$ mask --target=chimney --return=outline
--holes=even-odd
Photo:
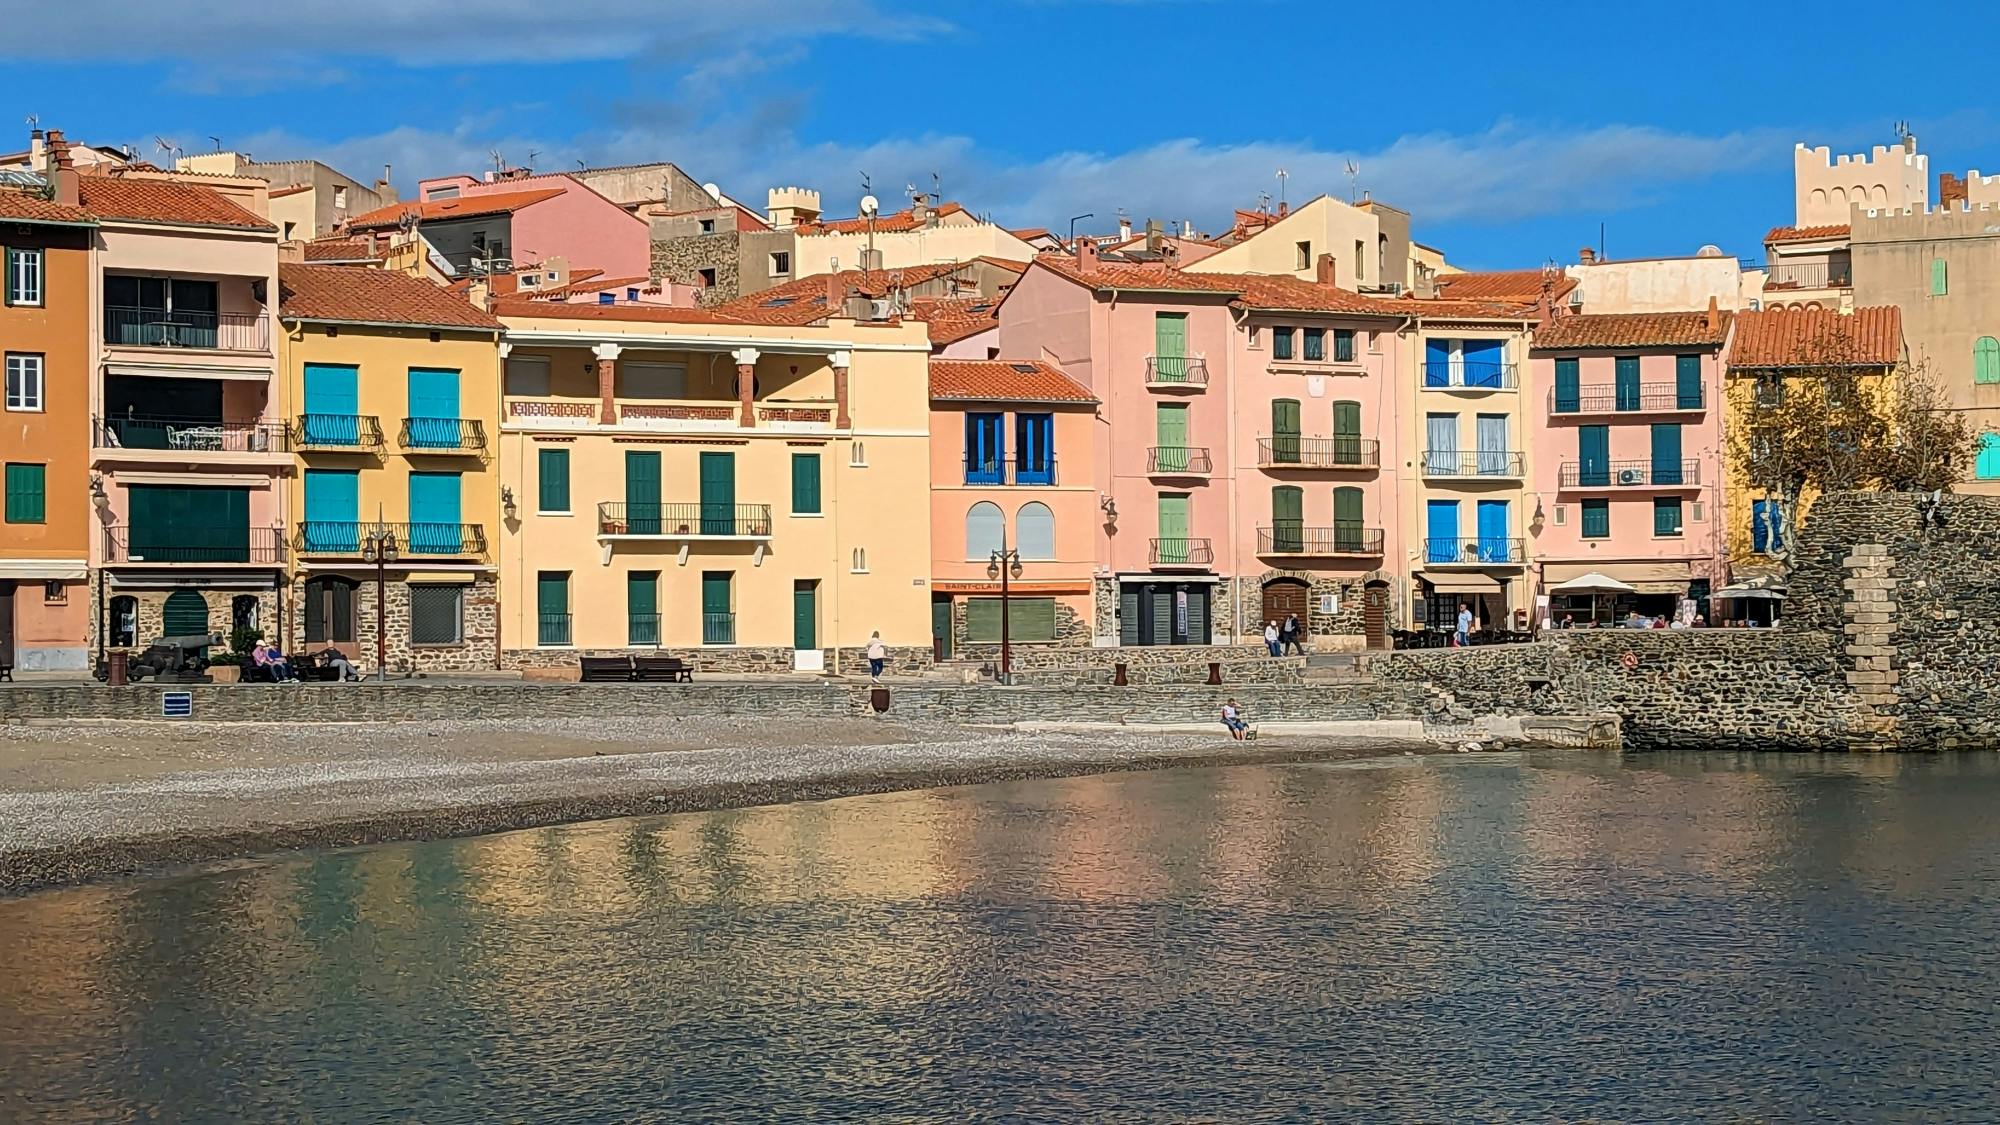
[[[1132,236],[1133,228],[1129,218],[1121,215],[1118,220],[1119,242],[1128,241]]]
[[[47,155],[50,166],[49,176],[54,190],[54,202],[75,207],[80,204],[80,179],[72,164],[69,144],[60,130],[50,130],[47,134]]]
[[[1581,264],[1587,265],[1595,263],[1595,252],[1592,247],[1586,246],[1579,250],[1579,260]]]
[[[836,272],[827,274],[824,295],[824,305],[831,313],[839,309],[844,297],[844,287],[840,273]]]
[[[1720,314],[1717,296],[1711,295],[1706,311],[1705,322],[1706,329],[1712,332],[1718,329],[1720,325]]]
[[[1087,236],[1077,238],[1076,252],[1078,268],[1083,274],[1095,274],[1099,266],[1099,253],[1095,240]]]
[[[1322,286],[1336,286],[1335,261],[1334,256],[1330,253],[1323,253],[1318,256],[1316,263],[1316,282]]]
[[[1161,251],[1164,245],[1163,231],[1160,222],[1155,219],[1149,219],[1145,226],[1146,238],[1145,246],[1148,251],[1157,253]]]
[[[1170,268],[1178,268],[1179,248],[1175,243],[1168,242],[1163,244],[1162,253],[1163,259]]]
[[[1969,195],[1966,181],[1948,172],[1942,172],[1939,177],[1939,208],[1948,209],[1955,206],[1961,208],[1967,207],[1969,203]]]
[[[480,276],[472,279],[467,288],[468,299],[474,307],[486,312],[490,312],[492,307],[490,281],[488,277]]]
[[[378,253],[377,233],[372,230],[368,232],[366,241],[367,247],[367,252],[370,258],[376,257]]]
[[[921,193],[917,193],[912,196],[911,214],[914,221],[920,226],[928,225],[929,212],[925,196]]]
[[[283,263],[303,264],[305,260],[304,243],[298,240],[290,240],[278,244],[278,260]]]

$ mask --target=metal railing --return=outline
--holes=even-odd
[[[654,504],[615,502],[605,502],[598,505],[598,534],[605,536],[654,536],[680,538],[718,537],[767,538],[772,534],[772,510],[768,504],[713,504],[691,503]]]
[[[1693,458],[1674,461],[1632,460],[1585,463],[1567,461],[1559,466],[1559,488],[1667,487],[1697,486],[1700,482],[1699,462]]]
[[[1550,401],[1550,413],[1562,415],[1702,410],[1705,404],[1704,393],[1699,385],[1684,389],[1673,381],[1621,386],[1613,384],[1580,386],[1572,393],[1552,391]]]
[[[1019,457],[1011,458],[976,458],[968,456],[963,459],[965,484],[974,485],[1052,486],[1057,483],[1057,468],[1054,456],[1033,460]]]
[[[251,314],[168,310],[142,307],[110,306],[105,309],[104,332],[106,343],[113,346],[267,352],[269,348],[269,322],[267,314],[260,312]]]
[[[1496,564],[1517,565],[1526,562],[1524,539],[1501,536],[1476,536],[1472,537],[1425,538],[1425,562],[1435,564],[1458,564],[1475,565]]]
[[[1771,263],[1766,266],[1765,289],[1805,289],[1846,288],[1852,285],[1851,263],[1804,262],[1800,263]]]
[[[359,556],[370,542],[391,544],[397,558],[450,556],[484,557],[488,547],[482,524],[424,522],[404,523],[384,523],[373,521],[331,521],[311,519],[299,522],[294,537],[294,548],[302,554],[330,554]]]
[[[1373,469],[1379,467],[1379,441],[1356,436],[1304,437],[1299,435],[1279,434],[1258,439],[1260,465],[1267,467],[1289,467],[1345,469]]]
[[[1182,475],[1208,475],[1212,470],[1210,451],[1205,447],[1149,447],[1147,471],[1151,474]]]
[[[565,646],[572,643],[571,615],[566,613],[537,612],[537,644],[544,646]]]
[[[484,450],[488,444],[482,420],[453,418],[403,418],[400,436],[400,446],[406,450],[451,452]]]
[[[1359,555],[1381,555],[1384,549],[1384,530],[1377,528],[1367,528],[1357,524],[1339,524],[1329,527],[1311,527],[1301,524],[1279,523],[1274,526],[1258,528],[1258,551],[1262,554],[1289,554],[1315,556],[1354,554]]]
[[[1213,563],[1213,552],[1211,542],[1208,538],[1155,538],[1150,540],[1149,560],[1152,566],[1207,566]]]
[[[712,645],[724,645],[736,643],[735,615],[731,613],[706,613],[702,614],[703,624],[702,643]]]
[[[95,419],[93,440],[95,448],[106,449],[118,448],[188,452],[286,452],[289,448],[287,427],[279,423],[209,421],[170,417],[125,415],[127,416]]]
[[[660,629],[661,615],[657,613],[649,614],[637,614],[628,612],[628,645],[658,645],[660,641]]]
[[[1440,478],[1519,477],[1524,476],[1524,455],[1517,451],[1488,451],[1459,452],[1427,451],[1423,454],[1422,469],[1424,477]]]
[[[1151,386],[1205,386],[1208,381],[1208,372],[1205,358],[1182,356],[1149,356],[1146,361],[1147,367],[1147,383]]]
[[[1498,390],[1515,389],[1519,385],[1515,364],[1483,361],[1426,361],[1424,365],[1423,385],[1425,389],[1470,390]]]
[[[236,526],[193,527],[177,524],[165,527],[138,529],[123,524],[104,528],[104,560],[111,563],[283,563],[286,557],[284,536],[280,528]]]
[[[311,449],[365,451],[382,448],[383,440],[379,419],[373,416],[330,414],[303,414],[296,417],[290,433],[291,446],[297,450]]]

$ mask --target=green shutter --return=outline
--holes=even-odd
[[[728,572],[704,572],[702,576],[702,606],[704,614],[726,614],[731,612],[730,593],[732,574]]]
[[[1358,401],[1335,401],[1332,408],[1333,440],[1333,459],[1336,464],[1349,465],[1363,465],[1361,438],[1361,407]]]
[[[793,648],[800,650],[812,650],[817,648],[817,583],[810,580],[797,580],[794,584],[793,612],[794,616],[794,631]]]
[[[1139,587],[1133,586],[1122,586],[1120,590],[1119,616],[1120,642],[1122,646],[1135,646],[1140,643],[1141,603]]]
[[[1682,532],[1682,500],[1678,497],[1660,497],[1654,499],[1654,535],[1659,536],[1679,536]]]
[[[1948,291],[1947,265],[1945,259],[1939,258],[1933,258],[1931,265],[1931,296],[1945,296]]]
[[[999,639],[999,600],[995,598],[973,598],[966,601],[966,628],[968,641],[983,643],[996,643]]]
[[[164,636],[173,637],[199,636],[209,632],[207,603],[203,594],[196,590],[183,588],[176,590],[166,598],[162,608],[162,628]]]
[[[1581,538],[1607,538],[1610,534],[1608,499],[1585,499],[1581,505]]]
[[[0,305],[10,306],[14,304],[12,279],[16,268],[14,258],[17,251],[11,248],[0,247]]]
[[[1015,597],[1008,599],[1008,639],[1010,643],[1049,643],[1056,639],[1055,599],[1047,597]],[[1001,638],[1000,622],[1001,600],[995,596],[967,599],[967,640],[978,643],[998,643]]]
[[[659,644],[658,593],[659,571],[635,571],[628,573],[627,584],[628,624],[628,645],[655,645]]]
[[[1272,490],[1273,549],[1282,552],[1299,552],[1303,546],[1303,490],[1293,486],[1276,486]]]
[[[568,512],[570,508],[570,467],[569,450],[561,448],[541,448],[538,452],[539,487],[538,510],[544,512]]]
[[[1676,408],[1685,410],[1702,408],[1703,403],[1701,376],[1701,357],[1697,355],[1678,355],[1676,359]]]
[[[1363,549],[1365,536],[1364,525],[1364,491],[1357,487],[1345,486],[1334,489],[1334,530],[1336,551],[1355,552]]]
[[[545,645],[562,645],[570,643],[569,600],[569,572],[538,572],[537,591],[538,631],[538,643]]]
[[[1991,384],[2000,383],[2000,339],[1990,336],[1983,336],[1976,341],[1974,347],[1974,384]]]
[[[5,523],[44,523],[46,518],[46,467],[41,464],[9,463],[5,469]]]
[[[792,482],[792,494],[791,509],[794,514],[817,514],[821,512],[821,487],[820,458],[818,454],[794,453],[791,458]]]
[[[1561,357],[1554,361],[1555,388],[1554,395],[1554,413],[1575,413],[1581,410],[1580,398],[1579,359],[1572,357]]]
[[[1272,462],[1289,464],[1299,462],[1301,453],[1301,424],[1300,405],[1296,400],[1278,399],[1272,401]]]

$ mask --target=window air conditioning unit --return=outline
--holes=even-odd
[[[1643,474],[1641,470],[1635,469],[1625,469],[1618,472],[1618,484],[1623,485],[1635,485],[1643,483]]]
[[[891,301],[883,299],[876,299],[869,302],[869,314],[871,320],[882,321],[890,319],[893,314],[893,306]]]

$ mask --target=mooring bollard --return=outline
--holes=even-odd
[[[1207,684],[1211,686],[1218,686],[1222,684],[1221,672],[1220,671],[1221,666],[1219,662],[1208,662],[1208,675]]]
[[[872,710],[878,713],[886,713],[890,706],[890,690],[885,687],[873,687],[870,694],[870,703]]]
[[[109,653],[107,664],[107,686],[126,686],[128,682],[128,674],[129,654],[122,651]]]
[[[1128,665],[1124,662],[1114,662],[1114,686],[1128,686]]]

